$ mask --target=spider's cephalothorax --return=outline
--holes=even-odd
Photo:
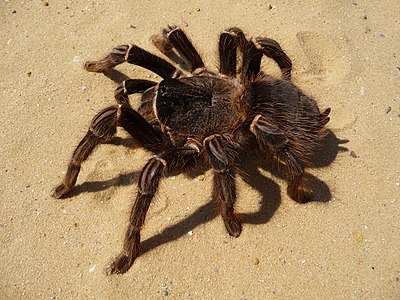
[[[291,81],[291,61],[276,41],[266,38],[247,39],[239,28],[229,28],[221,33],[219,43],[219,73],[212,73],[206,69],[200,56],[182,30],[175,26],[169,26],[153,40],[157,48],[182,66],[182,70],[135,45],[122,45],[115,48],[103,60],[86,62],[85,69],[92,72],[103,72],[125,62],[137,65],[152,71],[164,79],[159,83],[147,80],[129,79],[121,83],[115,92],[116,105],[105,108],[94,117],[87,133],[73,153],[63,182],[52,191],[53,197],[60,198],[67,194],[75,184],[82,164],[99,144],[109,141],[116,132],[117,125],[122,127],[146,149],[155,154],[144,167],[139,178],[137,195],[130,217],[130,223],[126,233],[123,250],[108,269],[109,274],[126,272],[139,255],[140,233],[147,211],[159,185],[160,180],[166,171],[182,171],[203,160],[213,171],[213,198],[218,204],[226,228],[230,235],[237,237],[241,232],[241,223],[234,213],[234,203],[236,199],[235,176],[237,172],[246,172],[235,161],[239,155],[245,155],[255,149],[264,154],[270,154],[286,166],[288,177],[288,195],[299,203],[309,201],[309,195],[303,184],[304,167],[309,164],[308,159],[314,150],[326,124],[329,120],[329,108],[321,114],[315,101],[301,92]],[[273,59],[282,70],[282,78],[277,79],[260,72],[260,65],[263,55]],[[128,95],[141,92],[142,96],[138,112],[131,107]],[[241,66],[237,67],[238,52],[241,56]]]
[[[188,77],[180,79],[167,79],[162,81],[158,86],[154,109],[159,121],[167,127],[176,132],[189,136],[205,137],[215,133],[223,133],[231,131],[234,126],[238,124],[241,116],[235,105],[239,103],[242,91],[239,85],[235,85],[232,81],[211,76],[198,76],[196,77]]]

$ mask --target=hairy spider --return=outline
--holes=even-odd
[[[213,171],[213,198],[218,204],[226,229],[231,236],[238,237],[241,232],[241,222],[233,211],[236,198],[235,174],[244,170],[235,163],[239,155],[245,155],[250,150],[258,149],[259,153],[271,155],[286,166],[288,177],[287,194],[297,202],[309,201],[309,194],[303,183],[304,167],[309,165],[309,158],[322,134],[324,125],[329,121],[329,108],[321,114],[315,101],[301,92],[291,81],[292,62],[275,40],[260,37],[247,39],[242,31],[235,27],[227,29],[219,35],[219,73],[207,71],[202,59],[183,31],[175,26],[168,26],[153,41],[157,48],[166,55],[176,57],[186,62],[186,70],[180,70],[165,60],[135,45],[121,45],[116,47],[102,60],[85,62],[85,70],[92,72],[102,72],[126,62],[148,69],[164,78],[160,83],[138,79],[128,79],[118,86],[115,92],[115,98],[118,104],[101,110],[92,120],[89,130],[74,151],[63,182],[53,190],[52,195],[59,199],[69,192],[75,184],[82,164],[99,144],[109,141],[116,132],[117,125],[122,127],[146,149],[154,154],[141,171],[136,198],[131,212],[122,252],[109,267],[108,274],[126,272],[138,256],[140,249],[140,233],[149,207],[165,171],[184,171],[202,161]],[[273,59],[281,69],[282,78],[278,79],[260,72],[260,65],[263,55]],[[140,108],[136,112],[130,105],[128,95],[142,93]],[[237,67],[238,60],[242,65]]]

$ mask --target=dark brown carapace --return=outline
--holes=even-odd
[[[103,60],[86,62],[85,69],[92,72],[103,72],[125,62],[146,68],[164,78],[160,83],[147,80],[131,79],[122,82],[115,92],[117,105],[105,108],[95,116],[87,133],[74,151],[63,182],[53,190],[52,195],[59,199],[69,192],[75,184],[82,164],[99,144],[110,141],[119,126],[123,128],[145,148],[154,154],[144,167],[140,175],[136,199],[130,215],[130,223],[126,233],[123,250],[107,270],[109,274],[126,272],[138,256],[140,249],[140,231],[144,223],[146,214],[159,185],[160,180],[166,171],[183,171],[195,166],[202,160],[213,172],[213,198],[217,202],[228,233],[237,238],[241,232],[241,223],[233,211],[236,198],[235,173],[244,172],[235,161],[238,157],[257,149],[261,154],[271,155],[282,163],[287,169],[288,186],[287,191],[290,197],[299,202],[309,201],[309,194],[303,184],[304,167],[309,165],[308,159],[313,152],[327,122],[330,108],[321,114],[315,101],[301,92],[291,81],[292,62],[276,41],[266,38],[247,39],[239,28],[229,28],[221,33],[219,41],[219,73],[207,71],[200,56],[183,31],[175,26],[169,26],[153,40],[158,49],[168,56],[177,58],[185,68],[179,69],[165,60],[134,45],[122,45],[115,48]],[[260,72],[261,59],[264,55],[275,61],[281,69],[282,77],[278,79]],[[141,92],[142,98],[138,112],[131,107],[128,95]]]

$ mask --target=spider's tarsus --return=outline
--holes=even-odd
[[[299,203],[306,203],[310,201],[311,199],[311,195],[307,191],[302,188],[297,188],[294,190],[288,186],[288,187],[287,191],[290,197],[295,201]]]
[[[173,48],[173,46],[165,39],[163,35],[158,35],[160,34],[152,36],[151,40],[158,50],[165,55],[166,55],[171,52],[171,51]]]
[[[51,191],[51,196],[57,199],[59,199],[61,198],[69,192],[71,188],[68,188],[65,184],[61,184],[55,188]]]
[[[234,214],[233,214],[231,218],[227,221],[224,220],[225,226],[230,236],[234,237],[236,238],[240,236],[242,230],[242,226],[240,221],[238,217]]]
[[[127,272],[132,265],[134,261],[133,259],[124,253],[121,253],[105,270],[105,274],[107,275],[120,274]]]
[[[100,61],[86,61],[84,64],[84,69],[89,72],[94,72],[99,73],[103,72],[109,68],[107,68],[104,67],[104,63],[103,65]]]
[[[84,63],[84,67],[86,71],[100,73],[111,69],[127,60],[127,54],[129,53],[129,49],[133,46],[131,45],[120,45],[118,46],[113,48],[110,54],[107,55],[104,59],[97,61],[87,61]]]
[[[180,29],[178,26],[171,24],[169,24],[164,30],[163,32],[167,35],[167,37],[173,32],[177,30],[181,30]]]

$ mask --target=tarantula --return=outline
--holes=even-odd
[[[235,162],[239,155],[245,155],[251,150],[257,149],[261,153],[271,155],[287,167],[288,179],[287,194],[297,202],[309,201],[309,194],[303,183],[304,167],[309,165],[309,158],[316,146],[325,125],[329,120],[329,108],[321,114],[315,101],[301,92],[291,81],[292,62],[275,40],[260,37],[248,39],[238,27],[228,28],[219,35],[219,72],[211,72],[206,69],[202,59],[181,28],[169,25],[153,41],[157,48],[167,56],[172,54],[186,62],[187,72],[135,45],[121,45],[116,47],[102,60],[85,62],[85,70],[92,72],[103,72],[125,62],[145,68],[163,77],[161,82],[137,79],[129,79],[121,83],[115,91],[116,105],[105,108],[94,117],[87,133],[76,148],[69,163],[63,182],[53,190],[52,195],[59,199],[69,192],[75,184],[82,164],[99,144],[110,141],[119,126],[123,128],[146,149],[154,154],[141,171],[136,198],[131,212],[122,252],[109,267],[108,274],[126,272],[138,256],[140,249],[140,231],[144,223],[147,211],[164,174],[171,171],[183,171],[196,166],[202,160],[213,172],[213,198],[218,204],[226,229],[231,236],[238,237],[242,229],[240,221],[233,211],[236,198],[235,174],[243,170]],[[282,78],[278,79],[260,72],[260,65],[263,54],[275,61],[281,70]],[[131,106],[128,95],[141,92],[141,104],[136,112]]]

